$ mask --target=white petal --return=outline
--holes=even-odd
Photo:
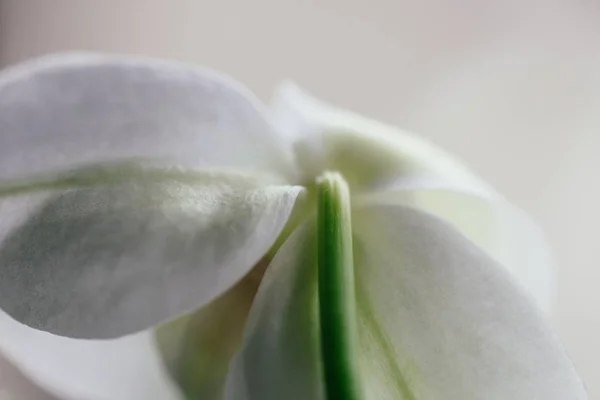
[[[461,163],[442,150],[421,139],[400,130],[331,106],[311,97],[289,81],[280,87],[273,103],[273,117],[280,131],[286,133],[291,141],[295,141],[300,164],[306,170],[331,169],[341,171],[353,187],[354,192],[361,189],[376,189],[377,193],[367,196],[380,203],[403,204],[433,213],[453,224],[504,266],[527,288],[546,312],[550,311],[556,273],[550,252],[540,229],[520,210],[508,203],[486,183],[471,172]]]
[[[320,366],[316,274],[315,241],[305,223],[294,232],[275,256],[262,282],[250,313],[245,333],[245,343],[234,359],[227,379],[224,400],[258,400],[303,399],[320,400],[324,398]]]
[[[582,384],[565,352],[531,301],[507,273],[450,225],[428,214],[402,207],[373,206],[355,212],[355,261],[359,317],[362,321],[361,333],[363,342],[364,369],[371,399],[482,400],[533,400],[578,400],[587,398]]]
[[[58,400],[34,384],[29,380],[4,357],[0,353],[0,399],[5,400],[17,400],[21,399],[36,400]]]
[[[289,157],[289,144],[282,142],[264,117],[264,111],[251,93],[229,78],[212,71],[184,65],[137,58],[84,54],[70,54],[41,58],[0,72],[0,180],[21,177],[94,163],[133,158],[147,158],[191,166],[230,166],[270,169],[286,176],[293,173]]]
[[[541,230],[529,216],[517,207],[500,198],[485,198],[451,190],[439,189],[407,189],[403,190],[388,190],[364,196],[361,200],[368,204],[391,205],[404,205],[431,213],[451,224],[471,241],[479,246],[500,265],[505,267],[534,298],[544,312],[550,313],[555,285],[556,271],[551,251]]]
[[[401,130],[332,106],[313,98],[292,83],[286,82],[277,90],[272,106],[272,117],[279,131],[284,133],[288,140],[295,142],[297,161],[305,173],[309,175],[315,171],[328,169],[339,171],[349,182],[353,188],[370,188],[394,185],[398,184],[450,188],[471,193],[476,193],[487,197],[495,194],[494,190],[448,153],[420,138]]]
[[[73,173],[68,180],[57,179],[55,187],[49,182],[2,188],[8,195],[0,199],[0,307],[16,319],[33,327],[57,334],[82,338],[111,338],[143,330],[207,303],[237,283],[269,250],[286,224],[301,187],[271,185],[269,180],[230,173],[170,171],[137,168],[121,169],[114,167]]]
[[[62,400],[128,400],[137,399],[160,400],[183,400],[178,391],[165,372],[150,332],[144,332],[114,340],[102,341],[80,340],[66,338],[35,330],[18,323],[0,310],[0,347],[4,356],[14,363],[27,377]]]
[[[404,207],[371,206],[355,212],[355,261],[363,372],[370,400],[476,400],[587,399],[582,384],[558,341],[526,294],[503,269],[448,224],[430,215]],[[250,315],[244,347],[237,355],[229,374],[226,389],[226,399],[322,399],[322,376],[319,351],[315,262],[311,239],[305,232],[297,231],[278,253],[266,275]]]

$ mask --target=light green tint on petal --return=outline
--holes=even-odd
[[[530,217],[517,207],[500,198],[489,199],[451,190],[437,189],[406,189],[373,193],[362,196],[356,202],[374,205],[401,205],[408,206],[431,213],[451,224],[469,239],[480,247],[500,265],[504,266],[535,299],[539,306],[548,314],[551,310],[556,272],[550,249],[541,230]]]
[[[423,139],[384,124],[332,106],[312,97],[290,82],[286,82],[277,90],[272,106],[273,117],[281,132],[294,142],[298,161],[307,179],[325,168],[340,171],[351,185],[353,197],[376,198],[375,202],[406,205],[432,213],[453,224],[508,269],[527,289],[545,312],[550,312],[556,274],[549,248],[540,229],[522,211],[506,202],[497,192],[452,156]]]
[[[587,396],[571,362],[544,317],[521,285],[502,267],[452,225],[430,214],[399,205],[355,205],[352,215],[360,366],[367,400],[532,400],[586,400]],[[315,308],[319,301],[316,286],[315,255],[304,246],[306,231],[300,230],[292,235],[277,255],[268,271],[251,312],[243,346],[235,358],[227,380],[226,399],[325,399],[322,366],[319,360],[319,322]]]
[[[585,400],[587,396],[571,362],[544,318],[524,291],[507,272],[453,227],[432,215],[401,206],[375,206],[357,208],[353,214],[356,276],[365,379],[370,400],[532,400]]]
[[[314,173],[325,170],[339,171],[355,190],[383,187],[400,183],[404,185],[433,186],[443,187],[490,196],[494,193],[490,186],[477,177],[461,163],[446,152],[420,138],[401,130],[332,106],[313,98],[292,83],[288,82],[281,85],[276,93],[271,107],[274,120],[279,129],[287,138],[295,143],[297,160],[306,177],[310,179]]]
[[[182,317],[158,329],[156,333],[157,342],[169,370],[182,389],[188,399],[219,400],[221,398],[231,359],[242,344],[243,332],[249,311],[260,281],[251,273],[227,292],[207,305],[188,316]]]
[[[307,222],[297,229],[288,239],[278,252],[266,272],[251,310],[244,337],[244,343],[234,359],[228,375],[224,400],[279,400],[283,399],[296,400],[325,400],[322,366],[320,361],[319,318],[317,291],[317,271],[315,226],[313,222]]]
[[[0,307],[18,320],[31,326],[58,334],[83,338],[111,338],[143,330],[206,304],[239,282],[273,245],[287,221],[301,187],[271,185],[271,178],[211,170],[190,172],[185,170],[165,172],[143,168],[129,168],[121,175],[120,168],[108,168],[93,175],[87,168],[80,177],[72,171],[74,185],[67,188],[62,185],[45,185],[0,198]],[[90,176],[104,176],[97,184],[86,180]],[[10,186],[4,186],[0,192],[11,192]]]

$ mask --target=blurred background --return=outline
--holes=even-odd
[[[150,55],[206,65],[234,76],[266,101],[278,81],[289,76],[317,96],[325,100],[418,133],[462,157],[487,180],[538,220],[555,248],[560,267],[557,297],[553,322],[588,387],[591,400],[600,398],[600,240],[600,3],[593,0],[488,0],[232,0],[208,1],[186,0],[0,0],[0,67],[41,54],[64,50],[91,50]]]

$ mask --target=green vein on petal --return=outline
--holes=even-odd
[[[380,325],[373,316],[374,314],[373,306],[368,299],[362,292],[359,285],[357,288],[357,305],[358,311],[363,322],[361,332],[366,338],[360,342],[368,341],[368,345],[362,348],[364,353],[369,347],[373,347],[373,351],[377,353],[379,361],[384,363],[389,371],[391,380],[393,380],[393,385],[389,385],[388,390],[395,388],[400,396],[400,399],[407,400],[417,400],[409,384],[409,379],[394,356],[395,353],[391,344],[385,333]]]
[[[321,335],[321,350],[325,382],[326,399],[363,400],[364,396],[360,374],[358,351],[359,342],[356,315],[355,289],[349,190],[347,184],[338,173],[325,173],[317,182],[318,207],[317,220],[318,287]]]

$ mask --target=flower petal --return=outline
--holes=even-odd
[[[584,388],[567,356],[535,306],[507,273],[450,225],[433,216],[405,207],[372,206],[355,211],[355,260],[359,318],[362,322],[361,332],[363,343],[364,369],[371,399],[492,400],[544,400],[587,399]]]
[[[68,179],[59,177],[55,183],[40,181],[35,184],[0,188],[6,195],[0,198],[0,212],[3,218],[0,228],[0,307],[19,321],[36,328],[62,335],[83,338],[112,338],[143,330],[205,304],[231,287],[250,271],[274,243],[287,221],[301,188],[271,184],[270,177],[250,177],[229,172],[206,171],[202,172],[170,171],[139,168],[99,168],[72,173]]]
[[[0,311],[0,347],[4,355],[31,380],[62,400],[128,400],[137,399],[160,400],[182,400],[181,396],[164,370],[157,352],[150,332],[144,332],[114,340],[101,341],[69,339],[32,329],[13,320],[6,314]]]
[[[478,194],[486,197],[495,195],[494,190],[465,166],[448,153],[420,138],[401,130],[329,105],[312,97],[290,82],[286,82],[277,90],[272,106],[272,117],[279,131],[284,133],[288,141],[294,142],[297,160],[302,169],[310,175],[314,171],[333,170],[341,172],[353,188],[372,189],[401,183],[405,185],[413,184],[441,188],[448,188]]]
[[[369,189],[369,201],[390,204],[402,204],[433,213],[453,224],[504,266],[528,289],[546,312],[550,312],[556,272],[550,252],[540,229],[522,211],[506,202],[493,188],[475,175],[465,166],[445,152],[422,139],[381,123],[326,104],[310,96],[289,81],[279,88],[272,106],[274,119],[280,131],[286,133],[291,141],[295,141],[300,164],[305,168],[340,170],[355,189]]]
[[[535,299],[544,312],[549,314],[551,309],[555,284],[556,270],[550,249],[541,230],[530,217],[517,207],[500,198],[485,198],[456,191],[443,189],[406,189],[402,190],[388,190],[366,195],[361,200],[365,203],[375,205],[401,205],[408,206],[431,213],[451,224],[471,241],[479,246],[500,265],[504,266]]]
[[[315,228],[310,223],[305,223],[292,234],[277,253],[267,271],[251,310],[246,329],[244,345],[233,360],[227,379],[224,400],[262,400],[303,399],[320,400],[324,399],[319,343],[316,268],[315,237],[311,234]]]
[[[260,263],[250,274],[227,292],[204,307],[188,315],[182,317],[156,330],[156,339],[167,366],[188,399],[221,400],[230,361],[242,343],[243,332],[248,314],[262,276]]]
[[[369,399],[440,400],[499,400],[564,399],[583,400],[587,398],[584,388],[564,350],[526,294],[505,271],[449,224],[431,215],[400,206],[365,206],[354,212],[356,281],[361,363]],[[234,360],[228,376],[225,399],[324,399],[320,355],[314,241],[304,227],[294,233],[277,254],[266,274],[250,314],[243,347]]]
[[[43,172],[51,172],[87,164],[134,158],[149,158],[179,165],[264,168],[286,176],[292,173],[289,145],[276,135],[264,116],[263,108],[250,92],[229,78],[207,69],[138,58],[85,54],[68,54],[45,57],[5,70],[0,75],[0,180],[27,177]]]
[[[0,399],[7,400],[29,399],[30,400],[58,400],[40,388],[29,380],[4,357],[0,353]]]

